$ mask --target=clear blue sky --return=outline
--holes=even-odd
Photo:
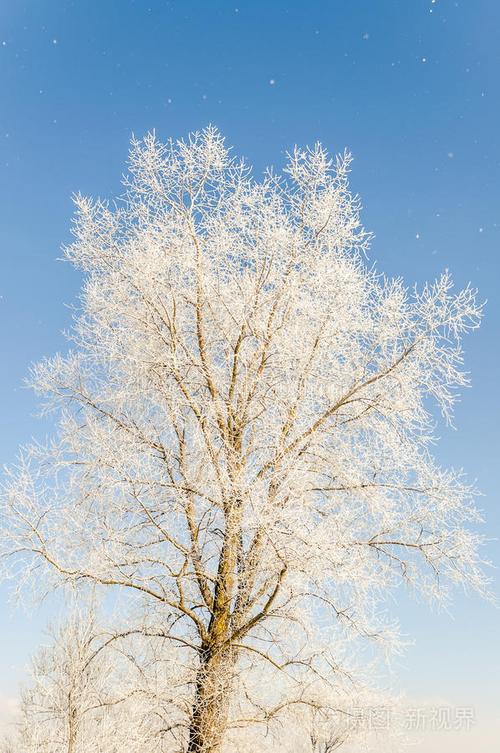
[[[0,4],[0,340],[1,462],[12,462],[18,445],[43,430],[33,417],[34,399],[20,385],[31,361],[66,347],[60,331],[70,323],[66,305],[75,299],[81,279],[68,265],[56,261],[61,243],[68,241],[72,191],[110,197],[119,191],[130,136],[155,128],[160,137],[179,136],[212,122],[221,128],[230,143],[261,171],[268,163],[280,167],[286,148],[321,140],[332,152],[348,146],[355,156],[352,183],[363,199],[365,225],[376,233],[371,256],[386,273],[404,276],[409,283],[431,278],[449,266],[459,285],[471,281],[488,301],[483,328],[466,343],[467,361],[474,381],[457,410],[457,432],[443,430],[438,454],[442,462],[464,467],[483,491],[488,534],[498,536],[500,521],[498,505],[499,350],[500,296],[498,251],[500,240],[500,3],[496,0],[287,0],[220,0],[13,0]],[[400,605],[402,626],[417,641],[397,667],[400,684],[413,694],[439,696],[484,710],[498,703],[500,611],[479,602],[458,597],[451,618],[405,602]],[[6,604],[6,589],[0,589],[0,694],[14,696],[23,664],[37,642],[49,608],[30,619]],[[500,564],[496,541],[489,546],[490,556]]]

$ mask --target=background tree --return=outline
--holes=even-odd
[[[179,747],[175,732],[175,697],[182,674],[172,653],[165,649],[164,640],[149,631],[137,614],[126,616],[127,629],[100,625],[95,607],[86,608],[73,606],[69,616],[60,627],[51,627],[48,640],[33,657],[27,679],[22,690],[15,735],[3,741],[2,752],[23,753],[110,753],[162,753]]]
[[[458,473],[438,468],[429,451],[433,431],[432,400],[449,420],[458,389],[468,383],[461,369],[461,336],[479,323],[480,311],[471,288],[453,294],[449,274],[410,295],[400,280],[388,280],[364,263],[369,237],[359,224],[359,202],[348,191],[349,154],[330,160],[320,146],[291,154],[284,179],[268,173],[259,183],[228,151],[216,129],[210,128],[183,141],[160,144],[153,134],[132,145],[126,195],[115,207],[76,196],[75,241],[65,256],[87,274],[71,337],[75,350],[34,367],[31,382],[55,414],[59,430],[51,443],[27,450],[6,486],[4,546],[21,581],[36,573],[55,582],[89,582],[142,595],[193,676],[178,697],[187,753],[217,753],[228,730],[240,724],[269,725],[293,705],[319,706],[322,689],[344,677],[343,646],[358,637],[387,642],[393,630],[381,618],[380,601],[402,580],[437,598],[446,597],[446,582],[484,588],[476,550],[480,539],[467,525],[477,519],[469,488]]]
[[[32,661],[28,680],[23,689],[20,706],[17,738],[11,745],[17,753],[85,753],[92,750],[102,753],[116,753],[117,749],[110,712],[121,701],[117,663],[110,664],[109,656],[104,650],[107,643],[99,633],[94,610],[86,611],[74,609],[71,615],[61,627],[50,629],[50,642],[41,647]]]

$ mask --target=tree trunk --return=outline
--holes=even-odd
[[[68,694],[68,738],[67,753],[73,753],[76,747],[77,731],[77,712],[73,700],[73,694],[71,690]]]
[[[206,652],[198,672],[194,702],[189,734],[187,753],[220,753],[227,724],[229,708],[232,676],[234,665],[234,653],[230,648],[219,652]]]
[[[212,616],[208,628],[208,639],[206,644],[202,647],[191,720],[187,753],[220,753],[224,734],[227,725],[233,673],[236,659],[236,651],[230,640],[231,608],[237,588],[237,572],[241,524],[241,500],[237,498],[226,509],[226,530],[218,567],[217,582],[214,595]]]

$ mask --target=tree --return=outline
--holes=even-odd
[[[32,660],[27,682],[23,686],[17,724],[17,735],[3,744],[6,752],[11,749],[17,753],[115,753],[163,753],[176,737],[166,735],[175,713],[172,702],[175,691],[176,657],[165,651],[160,638],[149,635],[144,623],[134,627],[134,615],[127,615],[128,628],[124,629],[99,624],[95,607],[85,608],[72,606],[69,616],[61,626],[50,628],[48,643],[42,645]]]
[[[112,677],[116,683],[118,674],[105,651],[108,641],[102,639],[97,628],[95,611],[75,610],[61,627],[50,629],[50,643],[41,647],[32,661],[29,679],[22,692],[18,728],[18,735],[13,747],[20,753],[84,753],[89,750],[96,750],[100,753],[116,753],[109,711],[122,701],[117,686],[113,687]]]
[[[259,183],[244,164],[231,156],[217,130],[210,128],[183,141],[160,144],[153,134],[132,143],[125,197],[116,206],[76,196],[75,240],[64,253],[86,276],[71,338],[74,350],[33,367],[31,382],[55,416],[59,430],[51,443],[26,450],[6,484],[4,546],[22,580],[34,573],[54,582],[87,582],[142,595],[166,640],[176,647],[191,675],[177,698],[187,753],[218,753],[227,732],[249,724],[267,726],[294,706],[323,707],[322,690],[345,677],[342,648],[356,638],[385,641],[391,633],[378,608],[387,591],[403,581],[441,599],[451,583],[484,588],[477,550],[480,539],[468,524],[477,520],[472,490],[457,472],[439,469],[430,452],[433,428],[432,399],[449,421],[458,390],[468,382],[461,369],[461,335],[478,326],[481,310],[470,287],[454,294],[449,274],[411,295],[400,280],[386,279],[364,262],[370,238],[359,223],[359,201],[348,189],[349,153],[331,161],[321,146],[291,153],[284,178],[268,172]]]

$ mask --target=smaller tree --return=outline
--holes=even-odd
[[[310,749],[311,753],[332,753],[344,745],[349,736],[349,729],[344,725],[336,725],[333,729],[331,724],[325,724],[325,720],[320,713],[315,712],[312,717],[309,735],[310,741]]]
[[[116,678],[116,663],[111,661],[106,650],[107,642],[98,630],[94,609],[84,613],[76,609],[62,627],[50,629],[51,644],[41,647],[31,664],[30,682],[22,689],[18,738],[15,744],[16,753],[85,753],[89,750],[110,753],[118,752],[113,741],[111,718],[107,711],[117,705],[121,699],[119,692],[112,693],[113,682]]]

